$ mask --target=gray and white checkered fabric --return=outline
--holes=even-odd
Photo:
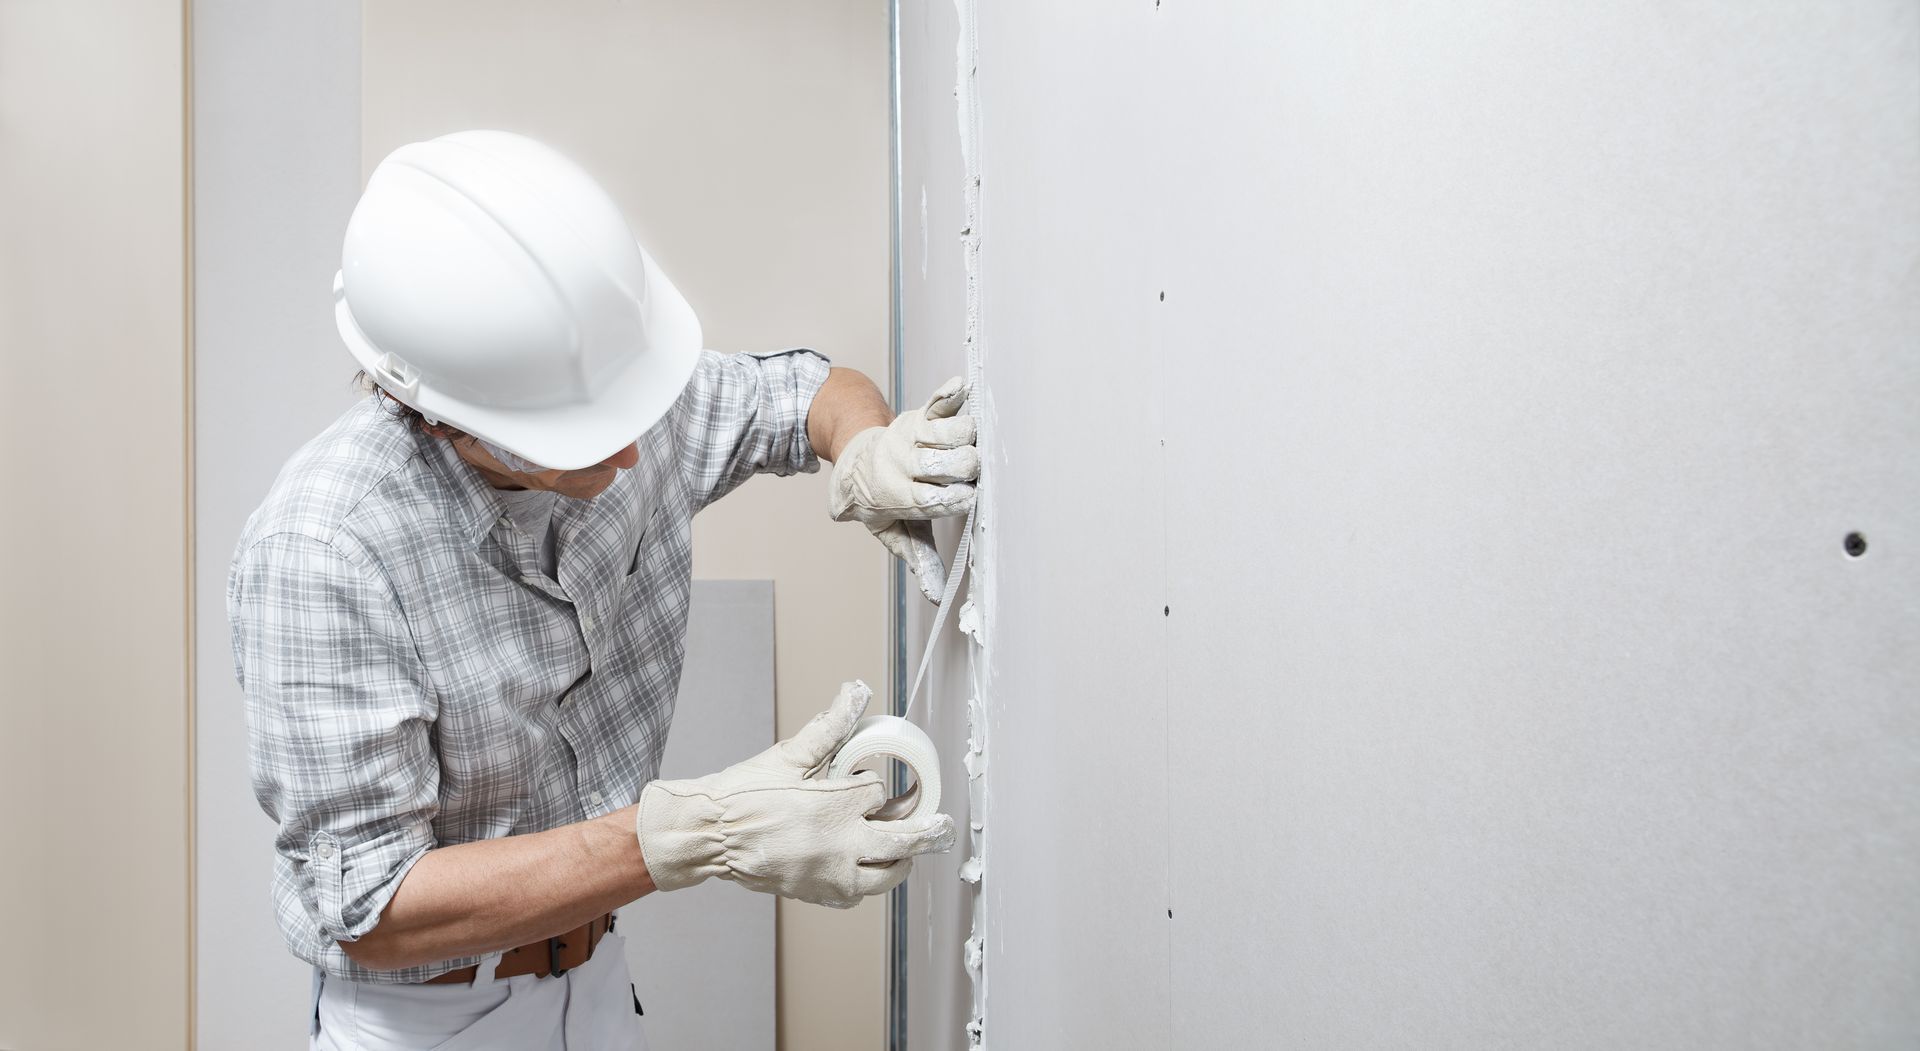
[[[554,828],[630,805],[658,769],[681,672],[690,593],[692,515],[758,472],[789,474],[818,469],[806,432],[807,410],[829,371],[826,359],[808,350],[768,355],[703,355],[693,379],[668,416],[638,439],[640,462],[593,501],[562,499],[556,509],[558,580],[540,572],[536,539],[516,531],[496,492],[443,441],[391,417],[373,397],[355,406],[292,457],[242,534],[231,570],[228,600],[237,675],[245,692],[255,796],[279,826],[273,890],[282,934],[295,954],[337,976],[360,981],[416,982],[477,961],[468,957],[390,973],[359,968],[338,946],[370,931],[407,871],[429,848]]]

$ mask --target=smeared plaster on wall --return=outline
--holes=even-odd
[[[965,221],[961,236],[966,285],[964,333],[969,391],[968,409],[978,421],[978,445],[984,452],[971,551],[973,563],[968,599],[959,612],[959,625],[967,640],[969,672],[973,687],[968,705],[969,860],[963,864],[963,880],[971,894],[971,935],[962,950],[972,996],[972,1016],[966,1028],[969,1048],[984,1049],[987,1011],[987,984],[983,945],[988,926],[987,901],[983,886],[988,852],[987,831],[991,802],[985,770],[989,694],[985,653],[985,627],[991,619],[992,553],[984,543],[993,505],[990,456],[993,451],[991,397],[982,377],[984,354],[981,337],[981,178],[978,150],[977,19],[976,0],[955,0],[959,29],[956,51],[956,116],[964,171]]]
[[[958,616],[958,628],[965,635],[984,646],[986,642],[979,636],[982,629],[982,619],[979,609],[970,597],[960,608]]]
[[[971,782],[981,780],[986,768],[986,730],[984,713],[979,697],[975,696],[968,699],[968,717],[969,739],[964,761]]]

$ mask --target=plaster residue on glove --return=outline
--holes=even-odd
[[[873,427],[854,436],[841,451],[829,479],[829,512],[836,521],[860,520],[913,573],[923,594],[937,602],[945,572],[929,523],[934,519],[964,515],[974,507],[980,470],[976,419],[961,412],[969,395],[964,379],[955,376],[940,387],[922,408],[902,413],[887,427]]]

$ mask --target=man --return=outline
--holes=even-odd
[[[757,891],[843,908],[900,883],[914,855],[951,847],[952,820],[867,821],[886,795],[876,774],[829,779],[823,769],[868,704],[869,690],[854,682],[796,736],[717,775],[674,783],[655,780],[680,676],[690,589],[691,516],[756,473],[793,474],[832,460],[832,515],[864,522],[934,590],[941,572],[926,520],[967,510],[980,466],[959,382],[895,420],[870,380],[808,351],[732,357],[706,352],[691,308],[636,242],[608,195],[583,172],[545,147],[502,132],[467,132],[401,148],[378,167],[350,222],[335,292],[339,331],[377,390],[292,457],[240,538],[228,589],[237,673],[246,694],[255,794],[279,826],[274,892],[280,926],[292,952],[314,965],[314,1047],[632,1048],[644,1046],[612,911],[644,895],[722,877]]]

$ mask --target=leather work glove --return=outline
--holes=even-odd
[[[869,821],[865,816],[885,803],[888,794],[878,773],[865,772],[846,778],[818,777],[855,728],[872,694],[863,682],[845,683],[833,703],[793,736],[754,757],[706,778],[650,782],[641,793],[635,825],[642,855],[655,886],[664,892],[695,885],[712,876],[731,880],[753,890],[837,908],[851,908],[864,897],[888,891],[907,877],[913,855],[949,850],[955,837],[952,817],[942,814],[916,821]]]
[[[858,519],[904,563],[929,601],[939,601],[947,570],[934,543],[930,520],[965,514],[973,510],[973,482],[979,481],[979,459],[972,416],[958,414],[966,401],[966,380],[955,377],[942,384],[924,408],[901,413],[889,427],[871,427],[851,437],[828,481],[828,507],[836,524]]]
[[[834,521],[860,520],[915,576],[922,592],[931,601],[938,602],[945,572],[929,523],[931,519],[965,514],[972,508],[980,469],[974,418],[959,413],[968,396],[964,380],[957,376],[939,387],[924,408],[900,414],[890,426],[868,428],[849,441],[834,465],[829,484],[830,511]]]

